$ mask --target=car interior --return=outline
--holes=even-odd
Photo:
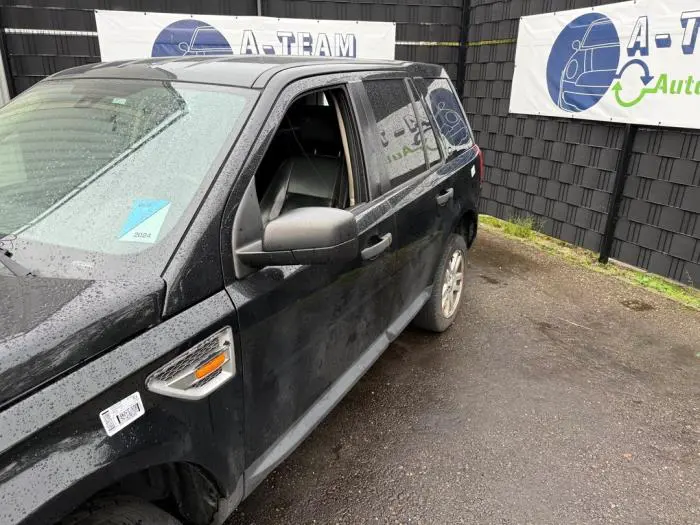
[[[348,116],[346,95],[340,88],[309,93],[294,101],[288,110],[267,151],[256,174],[256,190],[259,198],[263,225],[291,210],[304,207],[329,207],[345,209],[355,206],[357,199],[357,190],[355,182],[357,169],[350,153],[354,137]]]

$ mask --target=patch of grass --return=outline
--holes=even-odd
[[[535,222],[533,218],[529,217],[517,217],[505,222],[503,229],[506,234],[525,239],[529,239],[533,237],[534,233]]]
[[[521,218],[510,221],[506,221],[489,216],[481,215],[479,219],[480,226],[487,230],[499,231],[507,236],[536,247],[546,252],[597,272],[612,276],[632,284],[655,292],[691,308],[700,311],[700,290],[677,283],[660,276],[612,262],[606,265],[598,263],[598,254],[589,250],[572,245],[564,241],[550,237],[537,231],[537,223],[532,219],[525,219]]]
[[[480,223],[494,228],[501,229],[507,234],[513,236],[524,239],[532,238],[536,229],[536,221],[531,217],[515,217],[508,221],[506,221],[489,216],[482,215],[480,218]]]
[[[641,286],[652,289],[676,300],[680,302],[692,301],[694,298],[695,307],[700,309],[700,294],[693,297],[691,293],[694,290],[690,288],[682,288],[675,284],[671,283],[664,279],[651,274],[639,273],[633,277],[637,283]]]
[[[502,229],[504,224],[506,221],[501,220],[491,216],[483,214],[479,216],[479,224],[483,226],[484,225],[499,229]]]

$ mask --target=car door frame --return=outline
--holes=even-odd
[[[241,240],[234,241],[237,218],[246,214],[245,203],[257,198],[255,186],[255,176],[263,157],[271,145],[282,118],[293,102],[306,93],[327,89],[340,88],[345,90],[357,131],[360,151],[365,165],[363,171],[367,186],[367,199],[350,210],[357,218],[361,236],[379,225],[383,216],[390,220],[391,234],[395,233],[394,217],[389,204],[380,194],[380,189],[386,182],[383,178],[383,171],[376,166],[376,157],[372,141],[367,140],[368,119],[365,109],[358,101],[358,88],[362,89],[363,72],[348,72],[313,76],[287,83],[277,89],[270,87],[264,91],[258,107],[262,106],[265,112],[260,131],[248,147],[249,153],[232,188],[224,210],[220,236],[221,248],[221,262],[225,288],[229,290],[233,285],[256,272],[236,265],[235,244],[241,245]],[[354,370],[356,363],[331,385],[332,395],[325,393],[319,401],[325,401],[318,407],[312,405],[311,424],[300,425],[305,431],[288,439],[284,433],[277,442],[260,456],[246,463],[244,496],[249,494],[314,428],[352,386],[388,345],[393,338],[384,333],[363,352],[358,372]],[[238,317],[234,332],[236,345],[243,353],[240,330],[241,326]],[[393,246],[386,255],[389,266],[394,267]],[[290,428],[297,426],[297,419]],[[247,426],[244,418],[244,433]],[[363,230],[363,224],[370,225]]]
[[[398,241],[396,263],[397,276],[407,272],[402,256],[401,225],[399,219],[406,205],[414,206],[422,199],[427,206],[436,205],[435,216],[444,226],[439,243],[442,250],[444,245],[454,228],[458,211],[454,209],[454,198],[443,207],[432,200],[445,185],[449,184],[455,172],[445,169],[448,165],[447,156],[440,133],[433,116],[414,80],[415,76],[405,72],[383,72],[365,77],[365,81],[399,80],[403,81],[407,96],[411,102],[412,110],[417,122],[419,121],[417,107],[420,103],[430,123],[441,160],[430,166],[422,125],[418,125],[421,136],[421,143],[425,161],[424,170],[392,188],[390,175],[386,163],[382,163],[383,177],[386,189],[383,194],[396,209]],[[439,262],[440,254],[421,252],[424,258],[429,256],[430,260],[424,266],[429,269],[429,278],[426,274],[427,286],[419,290],[407,291],[415,286],[415,281],[405,278],[406,284],[401,286],[401,293],[408,292],[403,298],[404,304],[410,304],[422,297],[429,297],[432,287],[434,269]],[[367,92],[362,85],[362,101],[369,116],[371,129],[379,130]],[[421,194],[412,199],[406,197],[422,190]]]

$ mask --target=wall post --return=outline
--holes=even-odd
[[[457,92],[460,98],[464,98],[464,94],[466,71],[466,65],[468,41],[470,20],[470,14],[471,0],[463,0],[462,5],[462,11],[460,31],[457,65],[457,79],[456,86]]]
[[[633,148],[638,129],[637,125],[626,124],[623,146],[618,160],[614,185],[610,200],[606,223],[604,236],[601,242],[599,262],[606,264],[608,262],[613,242],[616,225],[618,221],[619,210],[626,181]]]

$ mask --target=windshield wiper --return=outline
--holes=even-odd
[[[11,258],[11,253],[4,249],[0,248],[0,262],[11,272],[15,275],[19,277],[25,277],[33,275],[31,271],[19,263],[15,261]]]

